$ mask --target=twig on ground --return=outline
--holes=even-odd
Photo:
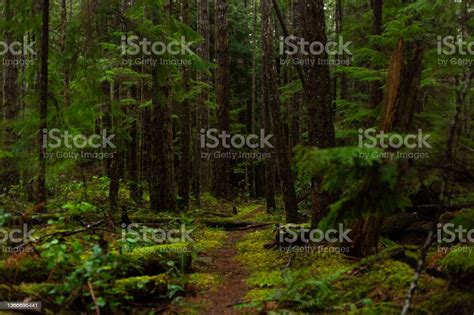
[[[92,285],[89,279],[87,282],[90,294],[91,294],[91,297],[95,306],[96,315],[100,315],[100,309],[98,304],[97,301]]]

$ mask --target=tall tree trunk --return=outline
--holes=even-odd
[[[133,119],[130,125],[129,133],[131,139],[128,145],[128,168],[129,184],[130,196],[133,201],[138,204],[141,201],[142,197],[139,187],[140,176],[139,172],[140,166],[139,152],[140,146],[139,124],[140,118],[140,111],[133,108],[129,112]],[[139,90],[139,86],[132,86],[130,92],[131,96],[137,103],[141,102]],[[140,72],[140,70],[137,66],[136,72]]]
[[[194,195],[197,202],[200,205],[200,197],[202,189],[209,189],[210,168],[208,160],[201,157],[202,152],[208,152],[207,148],[201,148],[198,140],[195,144],[196,150],[195,160]],[[204,60],[209,61],[209,47],[210,43],[209,32],[209,4],[208,0],[197,0],[197,32],[203,37],[203,41],[197,48],[198,53]],[[207,106],[208,96],[208,91],[205,87],[198,97],[196,111],[196,129],[198,133],[202,129],[208,130],[209,126],[209,110]],[[197,73],[197,80],[209,83],[209,79],[208,75],[201,72]]]
[[[406,51],[404,42],[401,37],[391,57],[387,81],[385,85],[385,93],[382,110],[379,123],[379,130],[388,133],[395,131],[404,132],[408,131],[412,120],[417,98],[422,70],[422,60],[423,52],[420,46],[416,42],[411,52],[412,57],[405,62]],[[372,215],[367,219],[361,219],[355,222],[352,228],[351,237],[353,241],[351,255],[358,257],[365,257],[377,250],[383,219],[382,215]]]
[[[265,160],[264,170],[265,184],[265,195],[267,212],[270,212],[276,209],[275,190],[275,174],[276,170],[275,159],[273,156]],[[263,99],[261,111],[262,112],[261,116],[263,119],[263,125],[266,132],[270,134],[273,131],[269,105],[268,84],[265,84],[266,80],[267,66],[264,62],[262,72],[262,89]]]
[[[109,207],[108,218],[110,226],[114,227],[115,224],[114,219],[114,215],[118,213],[118,201],[120,185],[120,179],[122,167],[122,160],[123,162],[122,153],[118,150],[114,152],[108,170],[108,176],[110,181],[109,188]],[[112,130],[116,129],[116,123],[113,116],[113,108],[114,100],[121,100],[121,92],[120,94],[121,87],[119,82],[112,81],[110,85],[109,99],[106,104],[108,108],[106,112],[108,116],[107,119],[107,129]]]
[[[333,119],[331,92],[331,81],[328,63],[321,62],[329,58],[325,51],[321,54],[316,56],[312,55],[308,58],[314,58],[314,63],[306,68],[306,101],[308,105],[309,127],[309,144],[321,148],[326,148],[335,146],[335,133]],[[313,42],[317,41],[324,45],[327,43],[325,19],[324,6],[323,0],[304,0],[303,21],[303,36],[306,41]],[[312,183],[313,188],[312,195],[312,214],[311,223],[312,227],[316,227],[319,222],[329,211],[329,206],[331,202],[331,196],[322,189],[322,178],[313,178]]]
[[[264,0],[261,2],[262,12],[262,25],[263,61],[265,78],[263,82],[266,91],[267,103],[265,106],[269,108],[272,119],[273,131],[276,142],[276,147],[275,149],[277,157],[279,174],[282,184],[283,196],[285,207],[286,221],[289,223],[294,223],[298,221],[298,210],[296,196],[290,164],[289,153],[287,149],[287,142],[280,107],[277,85],[277,76],[276,61],[274,55],[274,32],[272,20],[272,0]]]
[[[66,53],[66,42],[67,22],[68,18],[67,17],[67,5],[66,0],[61,0],[61,11],[60,15],[61,19],[61,35],[60,46],[61,52],[65,57]],[[68,61],[67,59],[63,61],[63,91],[64,105],[67,109],[70,103],[70,87],[69,89],[70,81],[70,73]]]
[[[48,96],[48,60],[49,38],[49,0],[43,0],[42,13],[42,25],[41,48],[41,60],[40,83],[40,89],[39,128],[38,140],[39,148],[39,167],[37,193],[37,202],[45,202],[47,199],[46,176],[46,143],[43,143],[43,130],[47,129]]]
[[[341,73],[339,74],[334,74],[334,101],[337,97],[337,83],[339,80],[339,98],[343,100],[348,99],[348,79],[346,73]],[[343,19],[344,13],[343,11],[342,0],[336,0],[336,12],[335,16],[336,22],[336,33],[337,37],[342,36],[343,28]],[[349,58],[344,51],[342,54],[338,54],[336,58],[346,60],[344,59]]]
[[[255,117],[257,101],[257,71],[256,67],[257,63],[257,13],[258,13],[256,0],[252,0],[252,40],[252,79],[251,102],[249,107],[247,110],[247,132],[251,134],[255,132],[256,121]],[[252,198],[256,196],[256,186],[255,179],[256,171],[255,173],[256,168],[253,163],[249,163],[247,167],[247,171],[249,180],[249,194]]]
[[[3,94],[3,119],[5,120],[4,129],[0,131],[3,135],[1,144],[6,150],[10,150],[17,137],[10,125],[17,117],[20,109],[18,103],[19,99],[18,76],[18,69],[14,62],[18,58],[8,49],[3,59],[11,62],[5,65],[4,71]],[[0,194],[8,192],[11,185],[18,183],[19,175],[16,163],[14,158],[4,158],[0,165],[2,169],[0,171]],[[14,41],[14,33],[11,27],[11,22],[14,16],[14,12],[11,0],[6,0],[4,10],[5,23],[8,28],[5,32],[4,39],[6,44],[9,45]]]
[[[374,35],[382,35],[382,22],[383,4],[383,0],[372,0],[373,20],[374,31]],[[383,96],[382,87],[382,83],[379,81],[375,81],[371,83],[370,90],[370,104],[372,108],[377,108],[382,101]],[[376,45],[375,48],[376,50],[380,51],[381,49],[379,45]]]
[[[178,194],[180,198],[180,208],[188,211],[189,205],[190,182],[191,174],[191,121],[190,106],[188,98],[185,98],[181,104],[181,117],[180,122],[181,126],[180,147],[179,181],[178,182]],[[187,25],[190,25],[189,14],[189,5],[188,0],[181,0],[181,14],[182,22]],[[188,92],[189,88],[189,70],[185,65],[182,72],[182,84],[185,92]]]
[[[226,0],[216,0],[215,5],[216,42],[216,59],[218,67],[216,75],[216,90],[217,112],[217,125],[219,132],[225,131],[229,133],[230,123],[229,119],[230,107],[229,100],[230,76],[230,63],[228,42],[227,21],[227,11],[228,5]],[[214,195],[221,197],[227,197],[229,193],[229,185],[230,175],[229,171],[230,167],[229,159],[221,158],[216,160],[214,183]]]
[[[169,100],[170,88],[168,84],[165,70],[160,71],[159,66],[155,66],[152,71],[152,104],[153,108],[152,115],[152,125],[155,131],[154,135],[161,135],[152,142],[152,163],[153,167],[152,184],[150,195],[151,203],[151,209],[156,212],[163,211],[175,211],[176,207],[173,158],[172,156],[173,150],[173,136],[171,114],[172,116],[171,105]],[[167,81],[162,85],[159,82],[159,75]]]
[[[303,93],[300,92],[293,95],[291,99],[290,122],[289,135],[289,144],[290,150],[293,150],[295,146],[300,143],[301,127],[301,123],[303,96],[302,98]],[[302,0],[292,0],[292,21],[293,35],[298,37],[302,37],[302,6],[300,2]]]

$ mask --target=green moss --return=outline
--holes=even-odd
[[[219,204],[219,202],[217,198],[216,198],[211,194],[207,192],[206,192],[201,195],[201,203],[207,206],[215,206]]]
[[[237,259],[248,269],[253,272],[268,271],[274,270],[284,265],[285,261],[283,256],[279,252],[264,248],[265,244],[273,240],[273,232],[269,229],[248,233],[237,245],[239,253]]]
[[[253,289],[249,291],[245,294],[244,299],[252,302],[259,301],[259,302],[271,300],[275,295],[277,291],[277,289],[273,288],[259,288],[257,289]]]
[[[14,287],[14,291],[21,295],[30,297],[34,297],[40,299],[44,299],[49,297],[49,292],[53,289],[55,285],[51,283],[25,283]]]
[[[263,271],[259,272],[259,271],[252,273],[251,276],[247,279],[247,283],[251,286],[258,287],[271,287],[280,286],[284,284],[283,279],[281,271],[277,270],[273,271]]]
[[[247,217],[260,207],[262,207],[261,205],[252,204],[248,205],[242,206],[238,208],[238,214],[233,217],[238,218],[240,218],[241,219]]]
[[[183,272],[191,270],[192,250],[187,243],[175,243],[173,244],[157,245],[138,248],[129,253],[127,253],[121,258],[125,260],[128,269],[126,274],[130,276],[149,275],[155,275],[168,270],[173,265],[180,269]]]
[[[10,287],[6,285],[2,284],[0,284],[0,301],[11,301],[12,299]]]
[[[192,244],[197,251],[206,251],[211,250],[217,248],[221,246],[226,237],[227,237],[225,231],[219,229],[207,228],[204,228],[197,230],[194,236],[196,243]]]
[[[165,213],[156,214],[154,213],[139,211],[128,215],[130,216],[129,217],[132,222],[147,223],[167,223],[176,218],[176,215]]]
[[[428,299],[419,303],[419,306],[427,311],[427,313],[438,314],[471,314],[474,307],[474,293],[472,292],[461,291],[461,290],[454,288],[449,288],[445,287],[447,288],[436,293]]]
[[[452,248],[451,252],[440,261],[440,264],[443,269],[454,282],[462,283],[466,284],[474,282],[474,247],[468,246],[456,246]]]
[[[353,305],[352,309],[347,314],[354,315],[396,315],[400,314],[401,310],[400,306],[396,304],[388,302],[387,303],[383,302],[384,303],[374,304],[370,304],[364,305],[360,308],[356,308],[358,307],[357,305]]]
[[[214,288],[215,289],[219,283],[220,281],[219,276],[215,274],[211,273],[194,273],[189,276],[189,282],[192,286],[197,288],[197,290],[206,290]]]
[[[343,301],[357,301],[366,298],[370,298],[383,301],[396,300],[403,299],[413,277],[413,270],[405,264],[397,261],[387,260],[374,264],[370,269],[363,267],[354,270],[350,273],[345,275],[337,282],[336,287],[345,292]]]
[[[118,293],[124,296],[129,299],[136,300],[141,300],[153,297],[164,297],[168,290],[168,286],[173,283],[172,279],[166,274],[155,276],[147,276],[133,277],[121,279],[117,280],[115,288]]]
[[[451,222],[458,226],[461,226],[466,229],[474,229],[474,208],[470,208],[472,209],[465,209],[461,210]]]
[[[44,281],[48,278],[49,272],[47,268],[47,264],[44,260],[31,258],[24,258],[20,260],[4,261],[0,261],[0,282],[14,284],[24,282],[39,282]]]

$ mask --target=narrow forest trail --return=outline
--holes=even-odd
[[[212,315],[233,314],[251,314],[252,310],[248,308],[241,310],[233,307],[243,302],[243,298],[247,290],[246,280],[250,273],[239,263],[237,258],[238,252],[237,246],[238,242],[244,238],[246,234],[251,233],[255,229],[245,229],[243,230],[230,230],[226,231],[226,237],[221,246],[207,252],[202,253],[208,263],[202,266],[197,267],[196,272],[207,273],[212,273],[218,276],[220,282],[217,286],[204,291],[196,292],[196,295],[187,297],[185,300],[181,309],[173,311],[173,314],[208,314]],[[259,207],[247,214],[241,219],[252,220],[256,213],[265,210],[261,207]]]

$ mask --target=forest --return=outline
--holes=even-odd
[[[474,314],[474,1],[467,0],[0,0],[0,314],[31,314]]]

